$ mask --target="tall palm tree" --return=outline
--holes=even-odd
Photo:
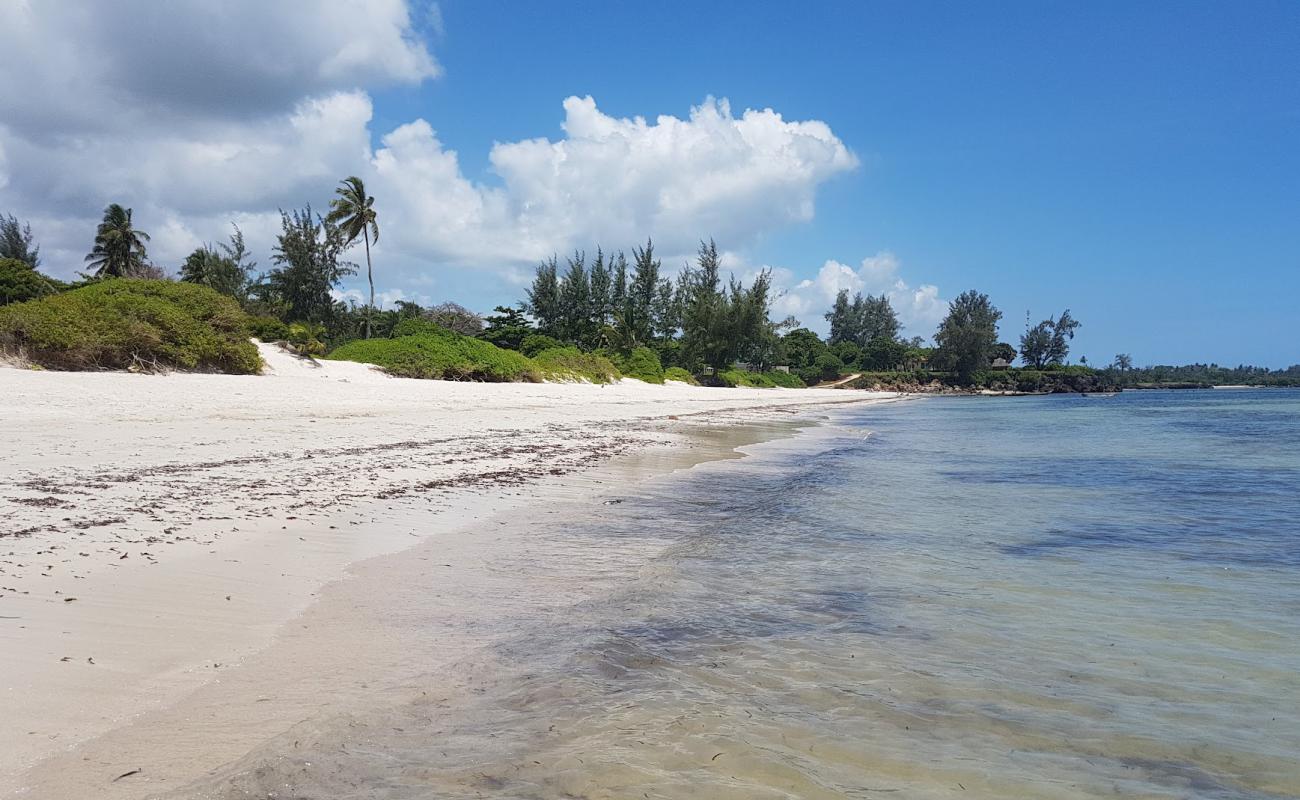
[[[371,337],[372,315],[375,304],[373,274],[371,265],[370,246],[372,240],[377,243],[379,235],[373,197],[367,195],[362,180],[354,175],[344,180],[336,190],[337,197],[331,201],[331,210],[325,221],[338,226],[348,244],[352,243],[359,236],[364,238],[370,295],[366,316],[366,339]]]
[[[132,210],[113,202],[105,210],[103,220],[98,227],[92,251],[84,260],[95,268],[96,277],[129,277],[143,273],[146,262],[146,242],[151,241],[148,234],[135,228],[132,223]]]

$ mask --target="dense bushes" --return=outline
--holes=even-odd
[[[991,370],[976,372],[972,377],[972,385],[977,388],[999,391],[1038,393],[1066,393],[1115,391],[1118,387],[1116,381],[1106,373],[1082,366],[1060,366],[1042,370],[1026,369]]]
[[[72,370],[177,368],[191,370],[237,373],[257,373],[262,365],[256,347],[250,342],[246,316],[234,300],[202,286],[158,280],[114,279],[101,281],[60,294],[0,308],[0,349],[46,367]]]
[[[564,381],[585,381],[595,383],[610,383],[620,378],[620,373],[616,366],[607,358],[595,353],[586,353],[573,346],[546,349],[536,354],[532,360],[542,379]]]
[[[954,375],[926,370],[863,373],[846,388],[917,392],[947,392],[961,390],[983,390],[1018,393],[1063,393],[1115,391],[1118,387],[1111,375],[1083,366],[1063,366],[1041,370],[1013,368],[1009,369],[978,371],[972,374],[969,384],[957,385]]]
[[[894,371],[877,371],[865,372],[842,388],[884,391],[902,391],[913,392],[937,390],[944,388],[938,374],[925,370],[896,370]]]
[[[502,349],[484,341],[443,330],[429,323],[418,320],[408,320],[398,325],[398,330],[418,330],[422,332],[390,339],[355,340],[335,349],[326,358],[375,364],[394,376],[430,379],[490,381],[538,380],[533,363],[520,353]]]
[[[525,356],[532,357],[545,350],[562,348],[565,347],[564,343],[550,336],[541,334],[530,334],[523,338],[520,346],[520,350]]]
[[[806,385],[798,376],[791,373],[777,372],[771,372],[759,373],[733,369],[720,372],[715,376],[717,381],[720,385],[731,387],[772,388],[802,388]]]
[[[665,379],[665,373],[659,357],[654,351],[644,347],[637,347],[625,356],[612,356],[611,358],[624,376],[633,378],[649,383],[662,384]]]
[[[685,383],[692,385],[699,385],[697,379],[686,370],[680,367],[670,367],[664,371],[664,381],[675,381]]]
[[[286,340],[289,335],[289,326],[278,318],[268,315],[257,315],[248,317],[248,327],[252,336],[264,342],[273,342]]]
[[[66,289],[66,284],[39,273],[27,263],[18,259],[0,258],[0,306],[21,302],[53,294]]]
[[[338,347],[326,358],[375,364],[395,376],[430,379],[489,381],[493,382],[554,380],[608,383],[620,378],[620,372],[609,359],[597,354],[585,353],[574,347],[562,347],[543,350],[531,359],[516,351],[503,349],[485,341],[448,331],[422,320],[407,320],[397,326],[395,333],[404,334],[391,339],[356,340]]]

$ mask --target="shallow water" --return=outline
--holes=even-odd
[[[1276,798],[1300,794],[1300,391],[1130,392],[1111,398],[938,398],[857,409],[797,438],[760,446],[747,459],[711,464],[644,484],[615,504],[567,506],[528,516],[527,546],[502,559],[497,569],[522,595],[475,623],[487,643],[473,659],[430,675],[417,699],[358,715],[309,721],[191,793],[202,797],[537,798],[1151,797]],[[414,616],[424,587],[407,586]]]

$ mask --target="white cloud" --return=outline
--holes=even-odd
[[[948,301],[940,298],[938,286],[930,284],[911,285],[899,276],[900,262],[892,252],[884,251],[863,259],[857,269],[835,260],[826,261],[815,277],[793,283],[789,270],[774,271],[774,284],[782,292],[773,305],[774,316],[794,315],[814,330],[825,331],[826,327],[823,317],[841,290],[887,296],[898,315],[907,335],[929,337],[947,312]]]
[[[438,64],[422,42],[406,0],[373,0],[323,3],[312,0],[172,0],[165,4],[144,0],[85,3],[72,0],[12,0],[0,5],[0,60],[9,76],[23,76],[0,83],[0,107],[6,108],[6,122],[21,134],[48,133],[54,127],[66,134],[150,126],[196,125],[211,120],[245,119],[281,112],[302,97],[367,86],[416,83],[440,74]]]
[[[767,231],[813,218],[816,190],[827,180],[858,167],[856,157],[823,121],[789,121],[770,108],[734,114],[726,100],[707,98],[683,117],[621,118],[603,113],[591,96],[563,99],[562,137],[495,143],[489,152],[490,179],[473,179],[428,120],[417,119],[385,132],[372,131],[372,88],[420,82],[440,73],[421,33],[440,26],[437,7],[394,0],[355,2],[177,0],[164,5],[144,0],[84,4],[63,0],[0,3],[0,72],[23,79],[0,82],[0,211],[31,220],[52,273],[66,276],[79,269],[103,206],[113,201],[132,206],[138,224],[154,236],[151,256],[172,269],[197,245],[226,238],[232,219],[242,227],[256,257],[266,268],[281,208],[326,204],[339,178],[360,174],[377,199],[382,237],[374,255],[386,288],[414,291],[448,268],[486,268],[511,284],[535,260],[576,247],[628,248],[652,235],[661,254],[692,253],[700,238],[712,236],[725,247],[745,249]]]
[[[615,118],[601,112],[592,97],[570,97],[564,101],[564,139],[535,139],[494,145],[488,158],[502,185],[494,188],[469,182],[461,172],[456,153],[445,149],[428,123],[420,119],[388,134],[374,159],[377,175],[388,196],[399,196],[396,241],[401,248],[462,261],[533,261],[552,253],[599,242],[623,248],[653,236],[663,253],[691,252],[700,238],[709,235],[730,245],[745,245],[768,228],[812,218],[814,191],[824,180],[857,166],[857,158],[820,122],[788,122],[772,110],[749,110],[734,118],[726,101],[707,99],[684,119],[664,115],[655,120]]]

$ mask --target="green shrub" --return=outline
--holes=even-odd
[[[67,285],[40,273],[25,262],[17,259],[0,258],[0,306],[26,301],[53,294],[66,290]]]
[[[650,383],[662,384],[666,376],[658,354],[646,347],[637,347],[625,356],[617,356],[612,359],[621,373],[626,376]]]
[[[805,384],[798,376],[790,373],[774,372],[758,373],[733,369],[720,372],[716,375],[717,382],[728,387],[773,388],[804,388]]]
[[[831,353],[823,353],[816,358],[814,364],[819,380],[824,381],[832,381],[837,379],[840,375],[845,365],[838,357]]]
[[[0,349],[25,356],[28,360],[45,367],[70,370],[174,368],[229,373],[259,373],[262,363],[255,345],[250,342],[246,316],[234,300],[203,286],[159,280],[109,279],[59,294],[0,308]]]
[[[561,349],[565,347],[564,343],[552,337],[542,334],[531,334],[523,338],[520,346],[519,351],[530,358],[535,356],[544,350],[555,349]]]
[[[264,342],[272,342],[288,340],[289,335],[289,327],[281,320],[271,315],[250,315],[248,319],[248,326],[252,336]]]
[[[484,341],[450,332],[427,323],[433,331],[389,339],[354,340],[335,349],[326,358],[375,364],[390,374],[403,377],[430,379],[485,381],[496,382],[534,380],[539,378],[532,362],[518,352],[503,349]]]
[[[785,388],[805,388],[804,382],[796,375],[791,373],[771,371],[763,374],[774,386]]]
[[[547,349],[537,353],[533,358],[533,363],[543,379],[565,381],[588,381],[594,383],[608,383],[621,378],[620,372],[610,360],[604,356],[593,353],[584,353],[574,346]]]
[[[416,317],[408,317],[399,321],[393,328],[390,334],[391,338],[426,334],[443,335],[452,332],[424,318]]]
[[[680,367],[670,367],[664,371],[664,380],[669,381],[676,381],[690,384],[691,385],[699,385],[698,380],[686,370]]]
[[[295,322],[288,325],[287,341],[294,351],[301,355],[308,356],[315,356],[324,354],[327,348],[321,340],[327,334],[324,325],[308,322]]]

